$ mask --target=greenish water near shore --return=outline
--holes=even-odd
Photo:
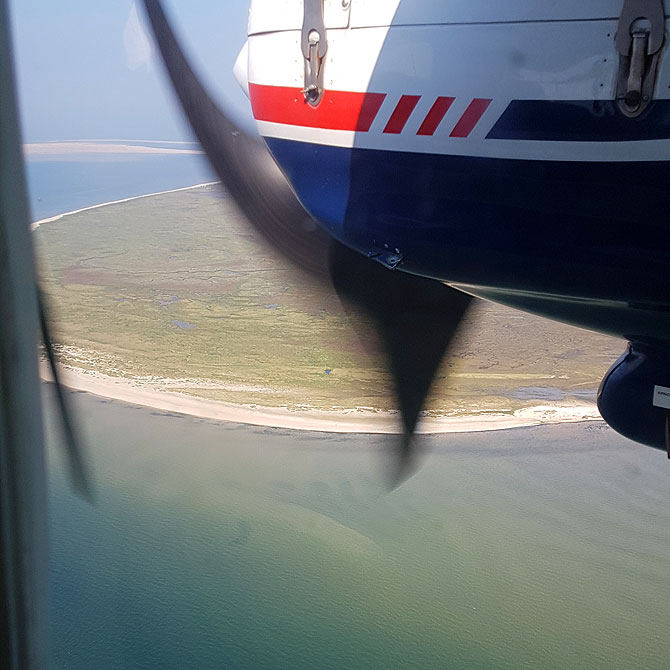
[[[94,464],[98,501],[93,508],[73,497],[65,483],[58,450],[51,444],[52,588],[54,668],[322,668],[667,668],[670,646],[664,624],[670,616],[670,474],[663,454],[629,443],[597,423],[424,438],[431,452],[418,475],[394,493],[384,492],[383,451],[390,438],[293,432],[215,423],[126,406],[79,393],[73,396]],[[52,440],[59,430],[52,416],[47,427]]]

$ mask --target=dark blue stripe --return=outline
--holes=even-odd
[[[288,178],[294,190],[303,204],[313,216],[324,224],[334,233],[334,229],[343,223],[350,194],[350,178],[352,151],[337,147],[269,138],[265,138],[266,144]]]
[[[500,287],[508,298],[495,298],[605,332],[668,339],[670,334],[670,161],[638,162],[587,162],[519,160],[343,148],[269,138],[267,143],[289,177],[305,207],[320,219],[334,237],[365,254],[397,253],[403,257],[401,268],[418,274],[481,287]],[[597,309],[590,300],[555,299],[563,295],[624,303]]]
[[[615,101],[582,100],[562,101],[532,100],[513,100],[488,134],[486,139],[595,142],[670,139],[670,100],[655,100],[638,118],[628,118],[619,111]]]

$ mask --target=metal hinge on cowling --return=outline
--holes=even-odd
[[[323,0],[304,0],[304,12],[301,43],[303,55],[305,62],[305,73],[303,93],[307,102],[315,107],[320,101],[323,91],[324,58],[327,50],[327,38],[325,26]]]
[[[665,22],[663,0],[625,0],[618,24],[616,36],[616,48],[619,54],[619,66],[616,97],[620,111],[627,116],[636,117],[642,112],[653,98],[659,55],[665,39]]]

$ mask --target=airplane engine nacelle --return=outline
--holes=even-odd
[[[617,432],[630,439],[658,449],[666,450],[666,423],[670,422],[670,352],[647,344],[631,343],[627,352],[618,359],[603,378],[598,393],[598,407],[604,420]]]
[[[498,2],[479,0],[251,0],[247,45],[236,65],[237,76],[248,93],[257,128],[305,209],[338,241],[388,267],[466,287],[469,292],[581,326],[638,341],[665,339],[670,312],[670,224],[667,193],[670,180],[670,0],[519,0]]]
[[[670,173],[670,59],[662,0],[646,2],[645,59],[635,90],[631,91],[631,34],[639,9],[633,0],[487,2],[483,0],[251,0],[247,48],[236,70],[248,95],[259,132],[306,209],[338,240],[388,266],[464,285],[542,290],[545,294],[605,296],[620,273],[620,258],[631,253],[631,230],[657,253],[667,233],[657,222],[667,220],[666,189]],[[650,282],[645,278],[640,293],[648,297]],[[608,245],[602,245],[602,231],[608,231]],[[588,258],[587,275],[579,277]]]

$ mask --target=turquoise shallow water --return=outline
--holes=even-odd
[[[58,452],[51,448],[53,657],[56,668],[668,668],[670,646],[664,625],[670,616],[670,467],[663,454],[629,443],[597,423],[425,438],[431,452],[419,474],[390,495],[383,490],[383,450],[388,438],[291,432],[190,419],[117,404],[79,393],[73,394],[95,467],[98,502],[93,508],[73,497],[64,483]],[[52,440],[58,429],[51,418],[48,427]]]

